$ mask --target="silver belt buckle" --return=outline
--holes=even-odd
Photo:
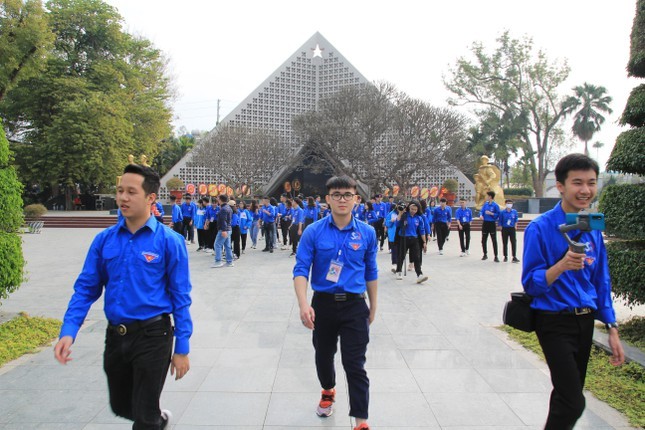
[[[574,312],[576,316],[589,314],[590,313],[590,309],[586,307],[582,308],[574,308]]]
[[[334,296],[335,301],[340,302],[348,301],[347,300],[347,294],[345,293],[335,293]]]
[[[124,336],[126,333],[127,335],[127,327],[123,324],[119,324],[117,327],[117,333],[122,336]]]

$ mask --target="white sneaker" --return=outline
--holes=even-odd
[[[392,265],[391,269],[392,273],[396,273],[396,267],[397,267],[396,265]]]
[[[465,251],[464,253],[463,251],[460,255],[460,257],[465,257],[466,255]]]
[[[230,263],[226,263],[226,265],[224,266],[229,267],[234,267],[234,263],[232,262]]]
[[[416,282],[418,284],[422,283],[428,280],[428,276],[422,274],[417,277]]]
[[[470,255],[470,254],[469,250],[466,250],[466,255]]]
[[[440,250],[439,253],[439,255],[443,255],[443,250]]]
[[[222,261],[218,262],[215,262],[209,267],[214,268],[219,268],[224,267],[225,263]]]
[[[396,275],[396,280],[401,280],[403,279],[402,274],[401,272],[397,272]]]
[[[164,409],[162,410],[161,411],[161,416],[163,421],[162,426],[162,430],[169,429],[173,416],[173,415],[170,410]]]

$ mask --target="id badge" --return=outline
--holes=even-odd
[[[327,280],[331,282],[337,283],[339,280],[340,275],[343,267],[343,263],[337,260],[331,260],[326,279]]]

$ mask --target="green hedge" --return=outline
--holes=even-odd
[[[641,127],[623,132],[618,137],[607,164],[607,169],[611,171],[641,175],[645,174],[645,127]]]
[[[531,196],[535,193],[534,192],[533,188],[529,187],[525,187],[527,188],[505,188],[503,189],[505,197],[506,196]]]
[[[627,69],[629,76],[640,77],[645,77],[645,0],[638,0],[636,6],[636,11],[631,34],[631,41],[630,58],[627,67]]]
[[[643,282],[643,275],[645,272],[645,241],[641,240],[639,241],[612,241],[607,244],[607,251],[612,284],[612,291],[620,298],[624,300],[630,306],[645,304],[645,282]]]
[[[620,125],[630,125],[633,127],[643,127],[645,124],[645,83],[634,88],[631,92],[622,115],[620,121]]]
[[[611,185],[604,187],[599,202],[599,211],[605,214],[606,226],[606,232],[611,235],[615,235],[622,238],[629,239],[645,239],[645,222],[639,222],[645,212],[645,184],[624,184],[622,185]]]
[[[0,120],[0,212],[3,216],[0,216],[0,299],[6,298],[8,294],[18,288],[22,282],[24,262],[21,246],[21,238],[18,233],[23,222],[21,193],[23,188],[17,177],[14,167],[9,164],[9,147]]]
[[[14,233],[7,233],[0,230],[0,299],[6,299],[10,293],[14,291],[21,285],[23,278],[23,273],[24,261],[21,246],[21,237]]]

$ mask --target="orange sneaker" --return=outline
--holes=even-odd
[[[323,417],[330,417],[333,413],[333,404],[335,400],[335,396],[336,392],[334,388],[330,390],[322,390],[321,397],[318,407],[316,412],[318,416]]]
[[[369,425],[365,422],[358,426],[354,427],[354,430],[368,430],[370,429]]]

